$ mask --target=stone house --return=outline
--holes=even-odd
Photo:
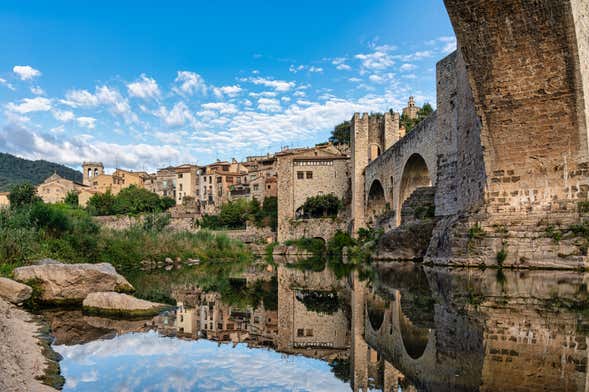
[[[248,172],[247,167],[242,163],[238,162],[234,159],[232,162],[222,161],[207,165],[199,171],[199,199],[201,208],[204,213],[211,214],[217,214],[221,205],[231,200],[231,189],[242,189],[243,194],[238,196],[246,196],[248,191],[242,182],[244,177]],[[237,191],[234,195],[237,196]]]
[[[109,191],[114,195],[118,194],[121,190],[132,185],[141,188],[152,188],[152,176],[143,171],[138,172],[126,170],[118,168],[111,174],[105,174],[102,162],[85,162],[82,164],[83,172],[83,184],[90,187],[94,190],[100,193],[105,193]]]
[[[176,172],[173,167],[169,167],[160,169],[156,173],[154,186],[152,191],[162,197],[168,197],[176,199],[177,177]]]
[[[285,150],[277,154],[278,238],[279,242],[306,237],[315,237],[327,240],[338,230],[346,230],[346,213],[342,212],[337,218],[307,219],[297,219],[297,212],[309,197],[332,194],[342,201],[344,205],[349,204],[350,180],[350,160],[349,155],[331,144],[302,149]]]
[[[69,192],[74,191],[80,194],[80,191],[90,187],[64,178],[55,173],[50,176],[42,183],[37,186],[37,195],[46,203],[56,203],[63,202]],[[87,199],[85,199],[86,203]]]
[[[173,168],[176,175],[176,203],[179,205],[183,204],[185,198],[191,199],[193,200],[197,198],[198,194],[199,179],[198,176],[199,167],[191,164],[184,164]]]

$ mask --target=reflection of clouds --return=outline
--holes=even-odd
[[[156,332],[124,334],[111,340],[100,340],[73,346],[54,346],[55,350],[63,356],[62,367],[66,382],[64,390],[89,391],[220,391],[274,391],[278,390],[297,391],[349,391],[349,386],[333,376],[327,363],[299,356],[286,357],[279,353],[264,349],[252,349],[242,344],[234,347],[204,340],[188,341],[160,336]]]

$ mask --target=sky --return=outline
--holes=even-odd
[[[115,391],[119,392],[142,391],[150,392],[226,391],[272,391],[345,392],[350,391],[350,386],[334,376],[327,362],[300,356],[287,356],[268,349],[248,348],[246,344],[230,345],[201,339],[196,341],[164,337],[152,331],[147,333],[132,333],[118,336],[109,340],[98,340],[80,345],[64,346],[53,346],[54,350],[63,356],[60,366],[66,381],[63,391]]]
[[[185,163],[207,164],[215,161],[264,154],[288,147],[310,146],[327,140],[334,125],[351,118],[354,112],[401,111],[412,94],[419,105],[429,101],[435,107],[435,63],[456,49],[456,40],[442,0],[404,1],[389,0],[205,1],[86,1],[2,0],[0,6],[0,151],[31,159],[46,159],[79,169],[82,161],[102,161],[107,168],[119,167],[134,170],[154,170],[160,167]]]

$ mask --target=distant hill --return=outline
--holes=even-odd
[[[55,163],[42,160],[38,160],[34,161],[20,158],[6,153],[0,153],[0,191],[9,191],[12,186],[19,183],[28,182],[36,185],[42,182],[48,177],[56,172],[61,176],[67,179],[73,180],[77,182],[82,182],[83,178],[82,173],[60,164]]]

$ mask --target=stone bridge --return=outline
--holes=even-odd
[[[555,291],[561,297],[574,302],[579,290],[586,292],[584,281],[586,276],[570,272],[532,271],[524,275],[514,271],[506,271],[504,283],[497,282],[495,271],[450,270],[439,268],[421,268],[405,263],[380,272],[376,293],[356,278],[353,282],[352,303],[352,320],[358,320],[353,331],[354,367],[354,384],[362,378],[366,346],[377,351],[381,357],[409,379],[421,391],[488,391],[513,390],[514,384],[522,391],[552,390],[556,391],[587,390],[587,338],[579,328],[584,322],[574,310],[555,309],[552,304]]]
[[[391,210],[394,226],[400,224],[400,213],[403,202],[411,195],[416,188],[435,185],[437,169],[436,126],[436,114],[434,113],[377,158],[368,164],[364,172],[365,184],[364,192],[366,196],[366,220],[369,224],[386,210]]]
[[[417,129],[400,139],[398,129],[389,125],[386,113],[383,123],[362,122],[358,115],[352,121],[352,232],[375,223],[377,215],[387,212],[388,228],[400,225],[402,203],[416,187],[435,185],[435,214],[437,221],[425,258],[436,263],[465,265],[496,264],[500,252],[503,265],[523,267],[564,268],[583,268],[587,266],[586,245],[578,246],[579,241],[552,243],[545,233],[555,228],[563,234],[587,217],[589,188],[589,2],[585,0],[508,0],[499,2],[483,0],[444,0],[458,40],[458,50],[437,64],[437,111]],[[482,228],[486,238],[475,245],[469,240],[468,232],[474,226]]]

